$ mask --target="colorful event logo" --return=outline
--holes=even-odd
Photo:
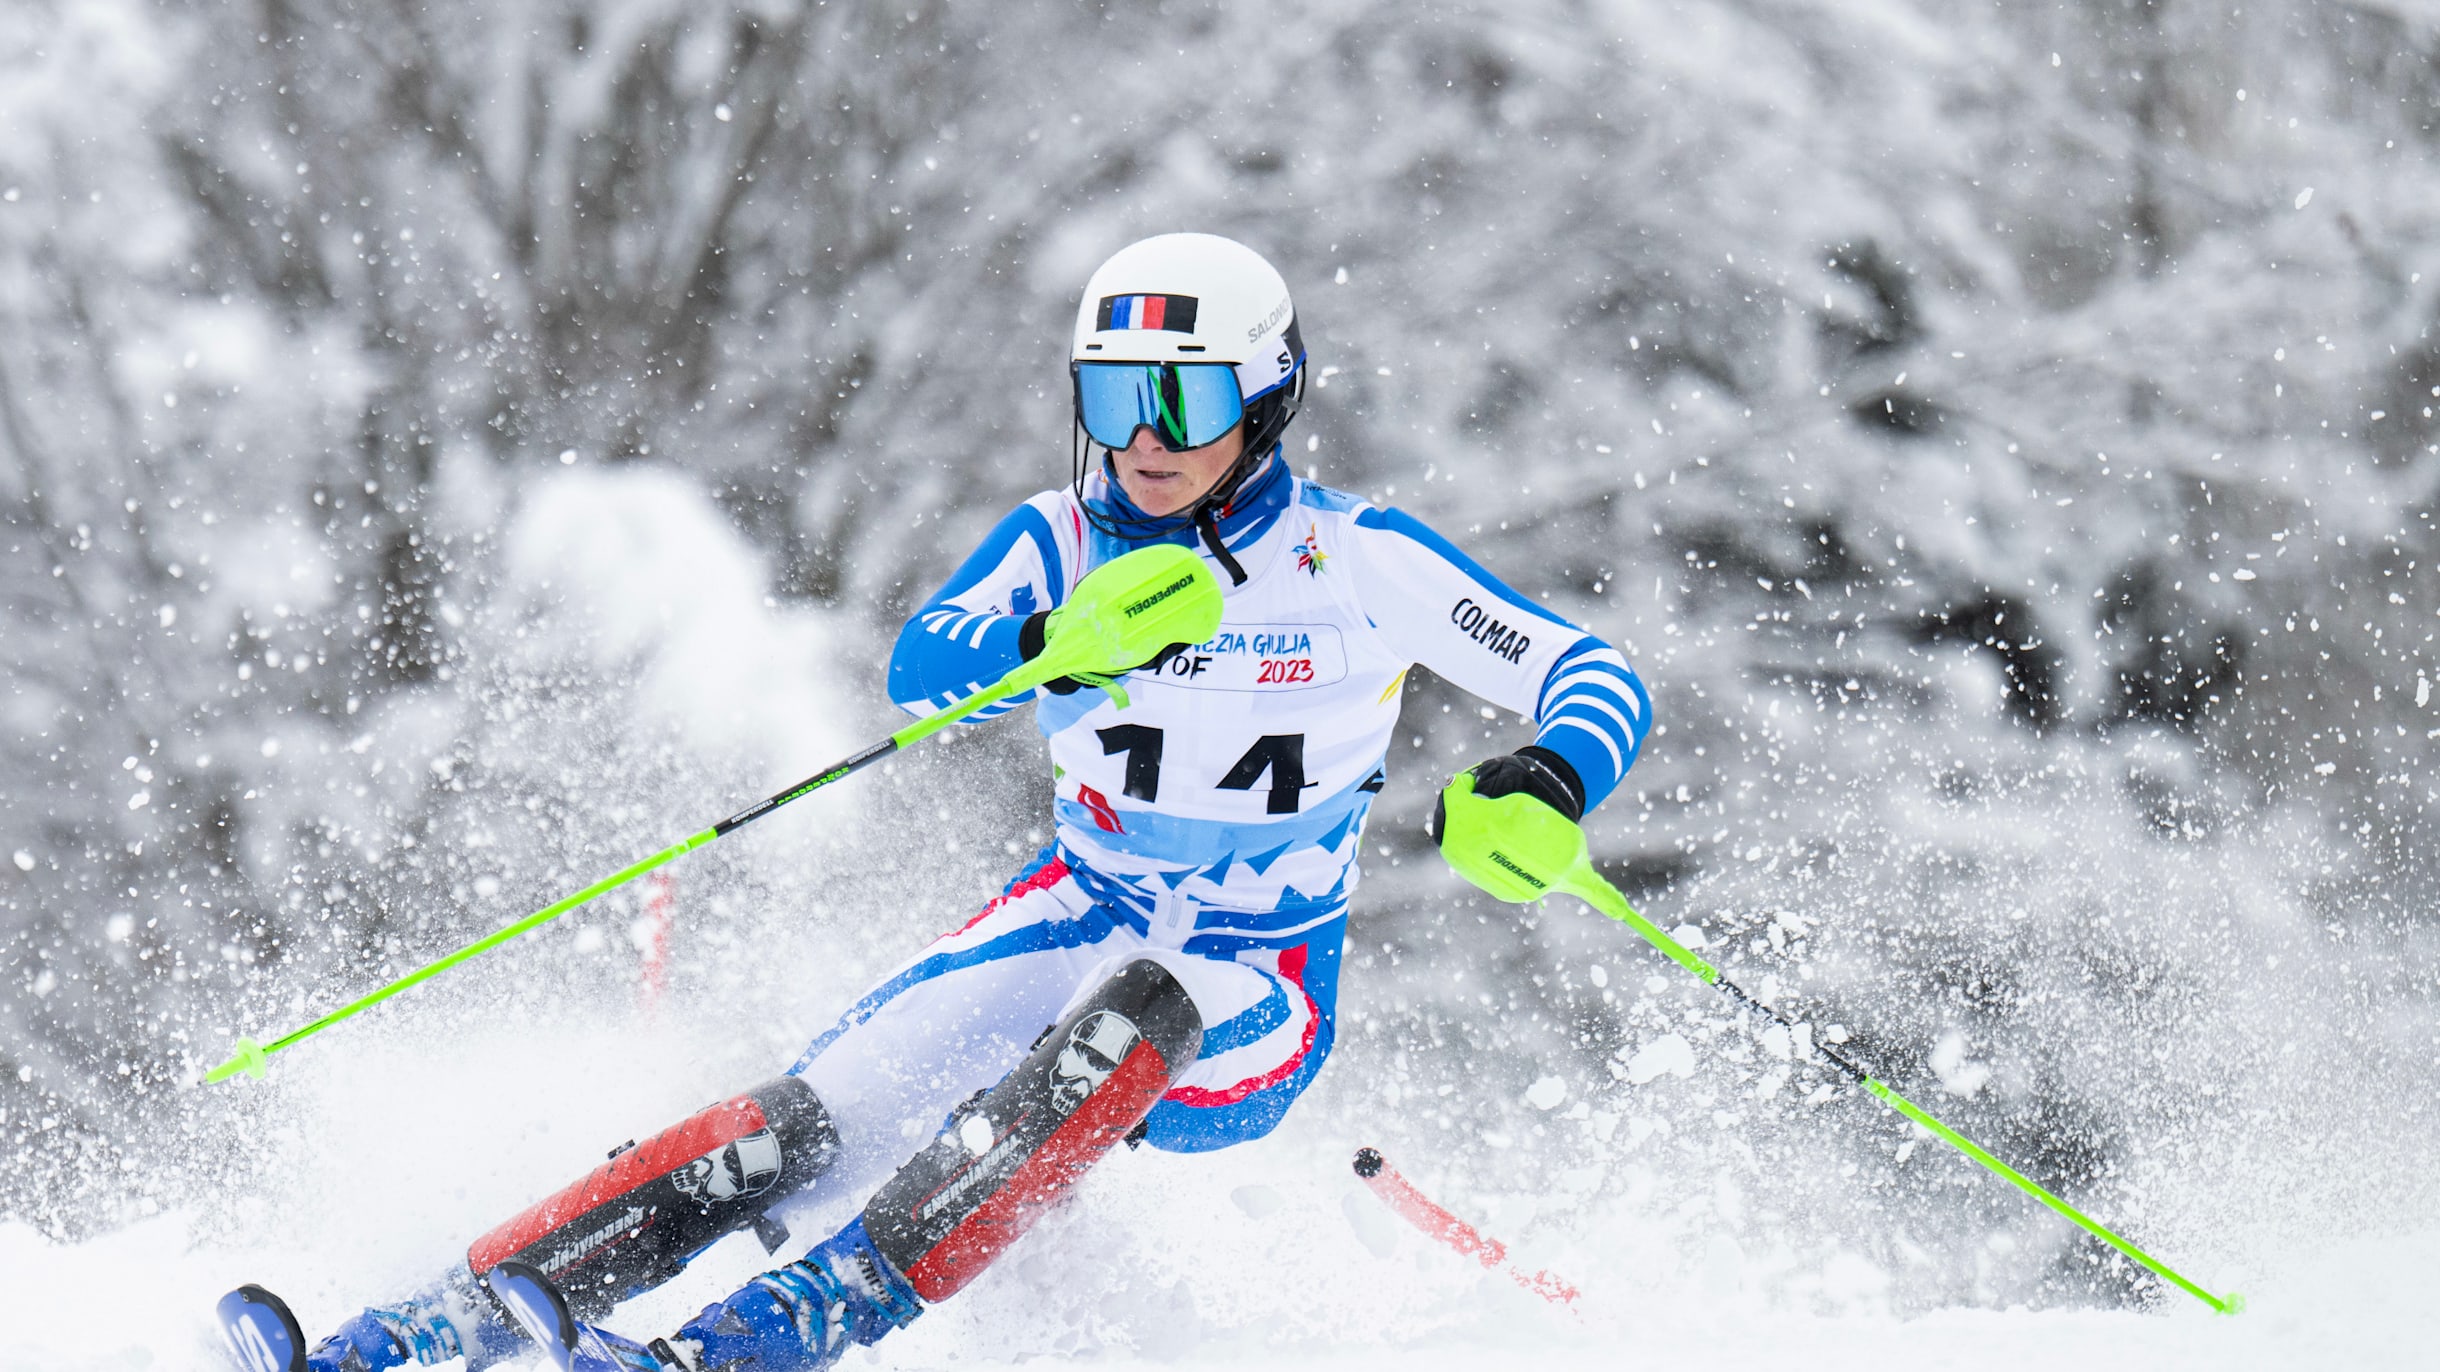
[[[1318,545],[1318,525],[1309,525],[1308,537],[1296,546],[1297,567],[1310,575],[1317,576],[1324,570],[1328,556]]]

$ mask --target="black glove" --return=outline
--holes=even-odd
[[[1045,610],[1029,615],[1020,627],[1020,649],[1022,661],[1031,661],[1042,653],[1046,644],[1047,624],[1051,611]],[[1156,671],[1173,656],[1191,645],[1180,642],[1168,645],[1150,659],[1111,675],[1122,675],[1126,672],[1149,670]],[[1056,695],[1071,695],[1085,684],[1069,676],[1061,676],[1044,681],[1043,687]]]
[[[1583,784],[1572,766],[1561,755],[1537,745],[1529,745],[1513,753],[1488,759],[1472,767],[1475,794],[1489,799],[1523,791],[1575,822],[1581,822],[1586,805]]]

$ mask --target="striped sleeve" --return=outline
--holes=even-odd
[[[1075,550],[1063,547],[1041,497],[1010,512],[901,629],[890,660],[888,682],[892,701],[912,715],[930,715],[990,685],[1023,660],[1018,641],[1024,619],[1039,610],[1052,608],[1065,596],[1067,569]],[[974,713],[964,722],[973,723],[992,718],[1034,698],[1029,691]]]
[[[1401,511],[1366,508],[1354,516],[1365,610],[1398,652],[1489,703],[1532,717],[1539,729],[1535,742],[1567,759],[1584,786],[1587,812],[1618,787],[1651,727],[1651,699],[1633,669],[1616,649],[1517,592],[1429,527]]]
[[[1567,759],[1585,785],[1588,811],[1618,785],[1634,761],[1651,719],[1651,698],[1636,673],[1616,649],[1587,634],[1566,649],[1552,666],[1541,688],[1533,715],[1540,729],[1535,742]]]

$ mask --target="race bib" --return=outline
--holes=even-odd
[[[1209,641],[1180,651],[1163,666],[1159,675],[1164,683],[1210,689],[1252,692],[1289,691],[1334,684],[1346,678],[1346,652],[1339,628],[1331,625],[1280,625],[1226,626]]]

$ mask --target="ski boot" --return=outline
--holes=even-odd
[[[239,1365],[248,1372],[385,1372],[412,1364],[430,1366],[465,1356],[470,1372],[478,1372],[519,1349],[522,1340],[492,1312],[467,1275],[443,1282],[395,1305],[364,1310],[310,1351],[295,1316],[278,1296],[259,1285],[243,1285],[222,1298],[217,1308],[222,1331]]]
[[[818,1372],[832,1366],[850,1345],[867,1345],[912,1321],[923,1309],[918,1296],[872,1246],[860,1218],[800,1260],[758,1277],[723,1302],[706,1308],[669,1338],[640,1343],[574,1320],[562,1295],[537,1269],[515,1262],[501,1264],[487,1279],[490,1289],[562,1372]]]

